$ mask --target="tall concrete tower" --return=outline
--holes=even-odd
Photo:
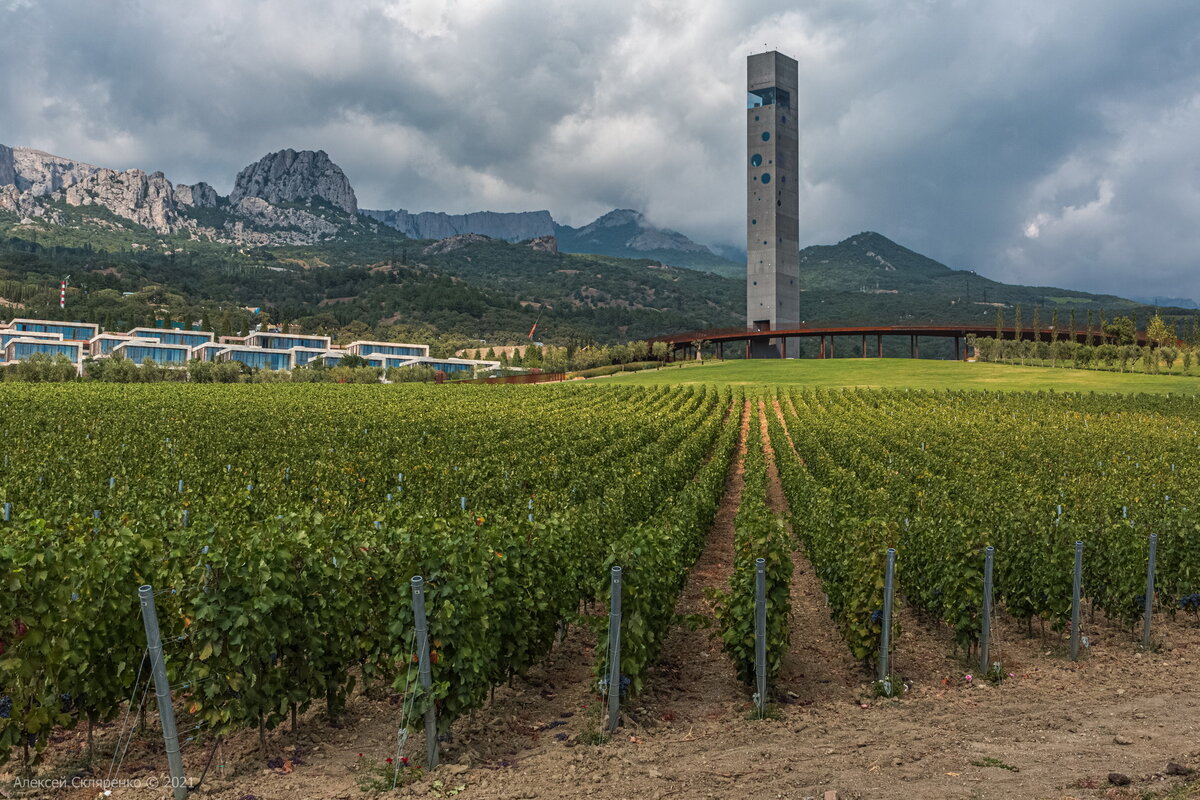
[[[793,108],[798,82],[798,66],[796,61],[776,51],[749,56],[748,61],[747,153],[747,320],[750,330],[786,329],[798,327],[800,320],[799,296],[798,155],[797,122]],[[781,339],[753,348],[755,357],[779,357],[783,344]]]

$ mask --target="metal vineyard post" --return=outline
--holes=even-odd
[[[419,680],[423,691],[427,696],[432,689],[429,642],[425,606],[423,578],[415,575],[411,580],[415,628],[419,657]],[[437,733],[436,711],[432,699],[427,697],[428,704],[424,716],[428,768],[433,770],[438,764],[439,759]]]
[[[887,553],[885,572],[885,580],[882,621],[883,625],[881,635],[878,680],[883,681],[888,680],[890,672],[890,639],[893,605],[895,564],[896,552],[895,548],[888,548]]]
[[[755,697],[757,714],[761,719],[765,712],[767,689],[766,640],[765,558],[757,558],[755,562],[756,574],[755,597],[755,657],[756,691]]]
[[[169,682],[166,671],[153,590],[150,585],[143,585],[138,590],[155,692],[156,702],[159,712],[173,793],[175,800],[187,800],[188,790],[179,744]]]
[[[620,650],[622,583],[622,569],[619,565],[611,568],[611,593],[609,631],[608,710],[608,729],[611,733],[616,730],[618,724],[621,681]]]
[[[1071,634],[1071,660],[1076,661],[1078,657],[1080,640],[1080,615],[1082,572],[1082,558],[1084,545],[1083,541],[1076,541],[1075,546],[1075,552],[1072,601]]]

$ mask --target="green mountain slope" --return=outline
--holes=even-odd
[[[523,342],[540,313],[537,339],[554,343],[621,341],[680,331],[743,326],[744,278],[720,276],[690,268],[663,268],[656,259],[558,253],[526,243],[513,244],[472,235],[434,241],[415,240],[364,217],[342,219],[335,233],[314,244],[257,247],[199,240],[186,234],[158,234],[102,210],[63,206],[61,224],[43,224],[0,213],[0,300],[0,315],[82,319],[118,329],[151,323],[156,316],[202,321],[231,334],[263,320],[245,309],[261,307],[268,322],[298,322],[304,330],[341,336],[508,343]],[[1064,328],[1073,309],[1082,328],[1088,311],[1137,315],[1143,324],[1154,308],[1117,297],[1055,288],[1006,285],[968,271],[952,269],[869,231],[828,246],[812,246],[801,251],[801,318],[808,324],[993,323],[998,307],[1011,322],[1014,304],[1021,304],[1026,325],[1039,306],[1042,326],[1050,326],[1055,309]],[[1196,311],[1163,308],[1164,315],[1188,331]],[[67,312],[57,309],[59,279],[71,274]],[[318,208],[324,219],[337,223],[339,216]]]
[[[1118,297],[1050,287],[1034,287],[1000,283],[967,270],[956,270],[904,247],[877,233],[864,232],[831,246],[809,246],[800,253],[801,295],[801,317],[809,324],[824,322],[859,323],[952,322],[992,322],[999,307],[1011,321],[1015,305],[1021,304],[1027,325],[1034,308],[1039,306],[1042,325],[1048,326],[1055,310],[1066,325],[1072,309],[1082,324],[1088,310],[1125,313],[1154,313],[1147,305]],[[1168,313],[1186,314],[1185,310],[1163,310]]]
[[[384,226],[371,233],[359,225],[319,244],[252,248],[159,235],[105,219],[104,225],[30,226],[0,215],[0,230],[11,234],[0,242],[0,303],[16,303],[0,315],[59,317],[57,286],[62,275],[71,274],[66,317],[98,322],[110,328],[130,328],[166,313],[174,319],[208,319],[215,328],[225,318],[230,331],[245,329],[252,317],[243,307],[264,307],[269,320],[298,322],[309,331],[429,340],[439,335],[512,344],[524,340],[540,313],[537,339],[557,343],[638,339],[697,324],[720,328],[741,324],[736,311],[741,284],[691,270],[664,268],[652,261],[554,253],[470,235],[436,242],[413,240]]]

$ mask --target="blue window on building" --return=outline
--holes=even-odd
[[[427,365],[437,370],[440,370],[447,373],[468,371],[472,369],[472,365],[441,362],[434,362]]]
[[[296,366],[304,366],[321,357],[323,353],[303,350],[298,350],[294,353]]]
[[[304,347],[322,349],[328,345],[324,338],[277,336],[258,336],[257,340],[263,348],[282,350],[286,350],[297,347]]]
[[[251,368],[260,369],[285,370],[290,368],[290,354],[283,352],[254,352],[230,351],[227,356],[227,360],[240,362]]]
[[[16,360],[22,360],[38,354],[43,354],[51,356],[60,355],[65,355],[73,361],[77,360],[79,355],[79,347],[62,343],[40,342],[36,343],[28,342],[14,342],[11,348],[11,359]]]
[[[761,154],[755,154],[751,157],[750,162],[752,167],[757,167],[761,166],[763,160]]]
[[[152,345],[134,345],[126,345],[121,351],[124,356],[134,362],[140,363],[148,358],[159,364],[182,364],[187,362],[187,352],[179,349],[159,347]]]
[[[154,331],[136,331],[133,335],[139,338],[151,338],[156,339],[162,344],[184,345],[195,347],[212,341],[212,337],[207,335],[162,329]]]
[[[206,347],[199,349],[194,356],[192,356],[202,361],[214,361],[219,350],[219,348],[213,347]]]
[[[770,183],[771,178],[769,173],[763,173],[761,177],[762,184],[766,184]]]
[[[761,135],[762,141],[766,142],[770,140],[771,136],[769,131],[764,131]]]
[[[392,345],[363,344],[358,346],[360,355],[365,356],[375,354],[391,356],[421,356],[425,355],[424,348],[409,347]]]
[[[15,338],[43,338],[41,337],[31,336],[32,332],[10,331],[0,331],[0,348],[7,346],[8,342]],[[59,341],[61,340],[53,339],[47,337],[47,341]]]
[[[94,337],[99,329],[95,327],[81,327],[69,324],[52,324],[25,322],[17,322],[14,326],[16,330],[22,331],[52,333],[61,333],[65,339],[74,340],[85,340]]]
[[[747,108],[752,108],[767,105],[777,105],[784,108],[790,108],[790,92],[775,87],[768,87],[763,89],[753,90],[748,93],[747,104]]]

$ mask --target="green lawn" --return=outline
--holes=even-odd
[[[1002,390],[1007,391],[1074,391],[1168,393],[1200,394],[1200,376],[1125,374],[1101,371],[1031,367],[1002,364],[910,359],[796,359],[792,360],[740,360],[668,366],[663,369],[616,375],[591,380],[644,385],[698,383],[749,385],[789,385],[805,387],[845,387]]]

